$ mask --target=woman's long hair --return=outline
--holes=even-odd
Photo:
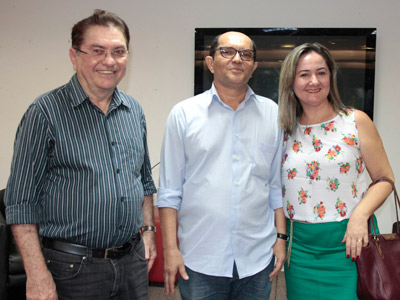
[[[299,59],[303,56],[311,52],[315,52],[323,57],[329,69],[330,75],[330,91],[328,97],[329,102],[336,113],[343,112],[346,110],[346,106],[341,101],[337,86],[337,66],[335,60],[326,47],[318,43],[305,43],[293,49],[287,56],[282,64],[280,76],[279,89],[279,114],[281,127],[288,133],[291,134],[297,122],[297,118],[302,115],[303,109],[297,97],[294,92],[293,87],[294,82]]]

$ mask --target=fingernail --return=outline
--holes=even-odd
[[[350,255],[346,255],[347,258],[350,258]]]
[[[359,259],[359,255],[358,255],[356,259]]]
[[[353,258],[352,257],[352,261],[355,261],[357,259]]]

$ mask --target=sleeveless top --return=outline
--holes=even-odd
[[[291,135],[285,134],[284,141],[282,164],[282,188],[284,211],[287,218],[314,223],[340,221],[349,218],[356,205],[363,197],[366,191],[366,181],[365,166],[360,150],[360,144],[353,110],[348,110],[344,113],[340,113],[332,120],[318,124],[310,125],[302,125],[297,123]]]

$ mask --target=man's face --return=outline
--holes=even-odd
[[[207,66],[214,75],[214,81],[216,86],[221,85],[227,88],[241,87],[241,88],[246,86],[253,73],[257,67],[257,62],[244,60],[243,61],[238,52],[233,58],[224,58],[218,49],[215,53],[214,58],[210,56],[206,57]],[[253,49],[252,43],[249,37],[239,32],[229,32],[220,36],[218,48],[223,47],[234,47],[236,50]]]
[[[75,49],[70,48],[70,57],[78,77],[78,80],[89,97],[103,98],[113,92],[118,83],[121,81],[125,74],[127,61],[127,57],[121,58],[113,58],[111,52],[116,50],[127,49],[126,41],[124,36],[120,29],[116,27],[94,26],[90,26],[84,34],[84,38],[80,50],[86,52],[90,52],[94,50],[102,50],[107,51],[107,55],[97,57],[80,52]]]

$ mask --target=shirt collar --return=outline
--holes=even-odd
[[[226,105],[221,100],[215,87],[214,82],[212,84],[211,90],[210,88],[211,97],[209,97],[209,101],[207,104],[207,106],[212,105],[210,104],[214,101],[218,101],[222,103],[220,104]],[[260,102],[260,101],[256,96],[256,95],[249,85],[247,85],[247,89],[244,101],[241,103],[245,103],[251,100],[254,100]]]
[[[78,80],[77,75],[78,74],[74,74],[74,75],[71,79],[67,85],[69,87],[70,93],[70,98],[72,103],[74,107],[81,105],[84,101],[89,100],[89,98],[81,85]],[[112,102],[110,105],[117,107],[121,105],[121,104],[129,108],[131,108],[130,104],[125,98],[121,96],[121,92],[119,91],[117,87],[116,87],[113,94]]]

